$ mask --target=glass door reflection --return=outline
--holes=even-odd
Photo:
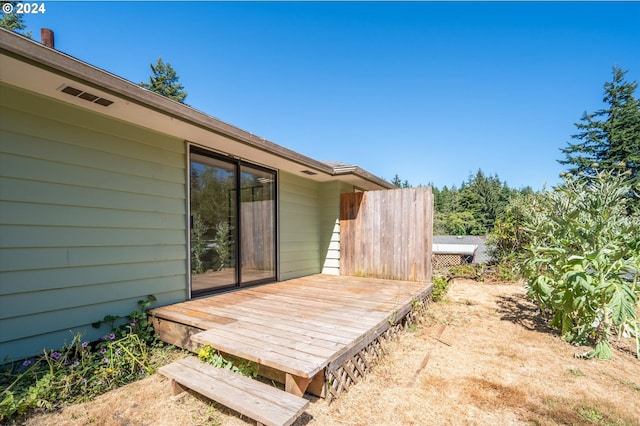
[[[238,285],[237,256],[237,210],[236,206],[237,166],[233,163],[192,152],[190,169],[191,255],[191,292],[195,296]]]
[[[274,172],[247,165],[241,163],[240,170],[240,272],[241,285],[252,284],[263,281],[275,281],[276,277],[275,267],[276,261],[275,249],[276,245],[275,236],[275,181],[276,177]]]

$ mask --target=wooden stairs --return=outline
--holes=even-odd
[[[309,404],[308,400],[283,391],[268,385],[222,368],[217,368],[202,362],[193,355],[159,368],[158,372],[171,379],[173,388],[176,393],[183,391],[187,388],[238,412],[256,421],[258,425],[277,426],[285,426],[290,425],[302,414]]]

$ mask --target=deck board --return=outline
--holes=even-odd
[[[222,306],[219,305],[210,311],[221,309],[226,311],[229,317],[229,311],[247,312],[247,311],[270,318],[287,320],[291,319],[309,323],[323,323],[335,326],[342,326],[346,331],[360,332],[366,328],[366,322],[364,326],[359,317],[355,320],[356,312],[361,313],[366,316],[370,316],[370,312],[357,307],[352,307],[351,310],[347,310],[343,307],[337,307],[333,309],[318,309],[308,306],[296,304],[294,300],[289,299],[288,303],[283,301],[277,301],[267,298],[259,298],[256,297],[241,304]],[[238,314],[234,317],[241,320],[244,314]],[[224,302],[213,302],[217,304],[221,304]]]
[[[359,334],[359,330],[349,329],[337,325],[320,323],[307,320],[301,320],[289,318],[285,321],[279,321],[283,317],[265,313],[259,313],[253,310],[246,308],[226,308],[222,307],[217,309],[218,312],[225,312],[231,317],[238,319],[242,318],[242,321],[260,327],[268,327],[290,331],[303,335],[343,343],[347,343]]]
[[[154,309],[152,313],[160,320],[189,326],[189,332],[203,330],[191,335],[191,340],[200,344],[209,344],[220,351],[270,367],[302,383],[324,369],[330,364],[334,364],[385,328],[399,313],[406,314],[411,308],[414,299],[423,297],[431,291],[431,284],[344,276],[315,275],[239,290]]]
[[[359,333],[368,327],[359,322],[343,320],[336,315],[322,316],[310,310],[302,309],[297,310],[293,309],[289,306],[281,306],[271,303],[267,303],[263,298],[262,302],[247,303],[242,305],[228,306],[204,307],[203,305],[190,307],[196,309],[212,312],[217,312],[224,313],[230,318],[238,320],[244,320],[247,316],[254,317],[264,320],[290,322],[313,327],[320,326],[324,326],[330,330],[342,330],[349,336]],[[207,327],[202,329],[216,328],[214,327]],[[338,314],[342,315],[338,309]]]

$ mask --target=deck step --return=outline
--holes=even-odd
[[[193,390],[262,424],[270,426],[286,426],[291,424],[302,414],[309,404],[308,400],[285,392],[276,388],[233,372],[204,363],[194,356],[189,356],[170,364],[159,368],[158,372],[185,387]]]

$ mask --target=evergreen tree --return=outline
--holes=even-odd
[[[569,173],[583,173],[588,176],[593,176],[600,171],[614,169],[628,170],[632,185],[640,182],[640,102],[633,95],[639,83],[625,81],[626,72],[617,67],[613,67],[613,81],[604,83],[604,96],[603,101],[607,106],[591,114],[584,113],[580,122],[575,124],[579,132],[571,137],[578,142],[568,144],[566,148],[560,149],[565,156],[564,160],[558,160],[560,164],[570,166]],[[640,207],[640,201],[636,193],[632,198],[631,204],[636,208]]]
[[[473,229],[473,234],[483,234],[491,231],[497,218],[502,215],[507,204],[512,195],[513,190],[509,189],[506,183],[502,184],[497,175],[491,176],[487,176],[479,169],[474,176],[469,176],[468,181],[463,184],[460,190],[460,204],[461,210],[472,213],[476,225],[470,229]]]
[[[24,23],[24,19],[22,14],[15,13],[17,3],[20,3],[17,1],[2,1],[2,16],[0,19],[0,27],[23,35],[31,39],[31,32],[25,32],[26,28],[26,24]],[[5,9],[4,4],[11,4],[13,12],[11,13],[4,13]]]
[[[141,86],[159,94],[174,100],[183,104],[187,96],[187,92],[184,91],[184,87],[179,82],[179,77],[176,72],[172,67],[170,63],[164,63],[162,58],[158,58],[156,65],[151,64],[152,75],[150,76],[149,83],[140,83]]]
[[[395,174],[394,178],[393,178],[391,183],[395,185],[399,188],[410,188],[413,186],[405,179],[403,182],[400,178],[398,174]]]

